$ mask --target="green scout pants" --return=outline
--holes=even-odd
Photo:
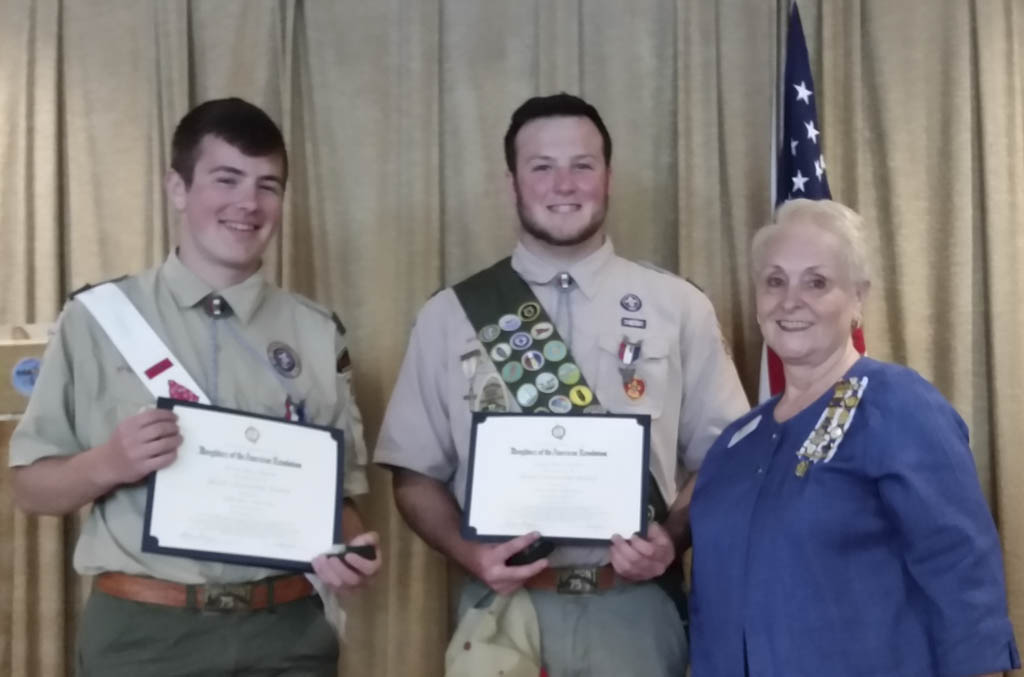
[[[336,677],[339,649],[335,632],[324,616],[319,598],[311,597],[255,612],[217,613],[147,604],[117,598],[94,590],[86,605],[80,624],[76,663],[76,677],[88,677],[267,676],[271,675],[294,676]]]

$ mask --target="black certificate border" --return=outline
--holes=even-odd
[[[617,418],[634,420],[643,429],[643,456],[640,475],[641,495],[639,520],[640,528],[637,533],[645,539],[647,535],[648,519],[649,485],[650,441],[651,419],[650,414],[623,414],[619,413],[595,414],[572,412],[561,414],[551,412],[537,413],[507,412],[472,412],[469,452],[469,458],[461,523],[461,534],[464,539],[480,542],[503,542],[523,534],[481,534],[469,524],[472,502],[473,485],[476,451],[477,427],[491,417],[548,418]],[[540,539],[561,545],[580,545],[589,546],[610,544],[610,539],[591,539],[548,535],[542,533]],[[631,534],[621,534],[628,539]]]
[[[147,485],[147,494],[141,548],[143,552],[189,558],[199,560],[300,572],[312,573],[313,569],[310,561],[290,560],[243,555],[235,553],[165,547],[159,545],[159,538],[151,532],[152,509],[157,487],[157,472],[149,474]],[[171,410],[177,407],[187,407],[242,416],[246,418],[270,421],[274,423],[317,429],[328,433],[337,443],[338,454],[333,533],[333,543],[342,543],[342,515],[344,495],[343,479],[344,473],[344,432],[333,427],[282,419],[278,417],[248,412],[236,409],[159,397],[157,401],[157,408]]]

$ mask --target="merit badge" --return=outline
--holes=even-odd
[[[484,343],[492,342],[500,336],[501,332],[501,328],[496,324],[491,324],[483,327],[478,334],[478,338]]]
[[[539,322],[530,329],[530,333],[535,340],[541,341],[550,337],[554,332],[554,328],[551,322]]]
[[[168,382],[169,398],[177,400],[191,402],[199,402],[199,397],[185,386],[178,383],[171,378]]]
[[[508,411],[507,390],[501,382],[495,375],[491,375],[484,384],[476,403],[475,411],[488,412],[504,412]]]
[[[634,400],[639,399],[644,395],[646,387],[644,381],[636,377],[634,377],[623,386],[626,394],[629,398]]]
[[[305,401],[295,402],[290,395],[286,397],[285,408],[285,420],[296,422],[306,422]]]
[[[603,406],[599,404],[593,404],[582,409],[584,414],[606,414],[607,410]]]
[[[517,389],[516,396],[517,402],[523,407],[529,407],[533,405],[537,402],[539,396],[537,388],[533,385],[528,383],[522,385]]]
[[[543,352],[544,355],[549,361],[556,362],[560,361],[566,357],[568,351],[566,345],[561,341],[557,340],[553,340],[544,345]]]
[[[522,355],[521,362],[525,368],[530,371],[537,371],[544,365],[545,361],[543,356],[538,350],[530,350]]]
[[[514,383],[522,378],[524,371],[522,365],[518,362],[509,362],[502,368],[501,373],[502,379],[507,383]]]
[[[298,356],[292,348],[286,344],[282,342],[275,341],[270,343],[267,348],[267,355],[271,364],[279,374],[287,378],[295,378],[301,373],[301,365]]]
[[[547,413],[551,413],[550,410],[543,406],[541,406],[533,409],[533,413],[536,414]]]
[[[629,293],[620,298],[620,303],[621,307],[629,312],[636,312],[643,306],[641,299],[635,294]]]
[[[555,392],[558,388],[559,382],[556,376],[550,372],[542,372],[535,378],[535,383],[539,391],[543,393],[548,394]]]
[[[574,363],[569,362],[558,366],[557,375],[561,382],[571,386],[576,384],[581,379],[581,373],[579,369]]]
[[[510,337],[509,342],[514,349],[518,350],[524,350],[532,346],[533,340],[529,333],[521,331],[514,334]]]
[[[638,318],[622,317],[621,320],[621,325],[627,327],[633,328],[642,329],[646,328],[646,320]]]
[[[584,407],[590,404],[593,399],[593,393],[587,386],[581,385],[576,385],[570,390],[569,397],[573,404],[575,404],[580,407]]]
[[[531,322],[537,318],[540,314],[540,304],[534,301],[524,303],[520,306],[517,312],[518,316],[525,322]]]
[[[548,400],[548,407],[551,412],[559,414],[564,414],[570,412],[572,408],[572,404],[568,398],[563,395],[555,395]]]
[[[33,390],[41,367],[41,363],[39,359],[34,357],[27,357],[18,361],[13,368],[11,376],[11,384],[15,390],[25,397],[29,397]]]
[[[490,351],[490,355],[493,361],[497,362],[501,362],[509,358],[512,352],[511,347],[506,343],[499,343],[492,347]]]
[[[500,328],[506,331],[513,332],[519,329],[522,323],[521,319],[517,315],[511,314],[507,314],[500,317],[498,321],[498,324]]]

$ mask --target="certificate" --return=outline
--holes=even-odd
[[[463,536],[478,540],[506,540],[535,530],[552,542],[571,543],[607,542],[616,533],[626,537],[636,533],[646,537],[650,417],[646,415],[576,415],[489,413],[476,412],[473,416],[463,521]]]
[[[174,410],[183,440],[174,463],[150,476],[142,544],[142,551],[215,561],[311,572],[311,560],[342,541],[341,527],[343,456],[343,437],[339,430],[189,402],[159,398],[157,407]]]

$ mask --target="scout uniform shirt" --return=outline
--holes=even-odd
[[[609,238],[598,251],[567,268],[529,251],[520,243],[512,255],[512,265],[547,311],[600,403],[611,413],[651,415],[650,468],[665,501],[671,506],[686,471],[696,472],[708,448],[727,424],[750,409],[734,367],[725,350],[713,308],[707,298],[682,278],[636,264],[615,255]],[[472,410],[519,411],[523,409],[501,378],[481,342],[452,289],[447,288],[429,300],[419,314],[385,417],[375,454],[375,462],[407,468],[446,483],[461,506],[465,498]],[[552,566],[605,564],[608,548],[562,547],[550,556]],[[639,355],[631,364],[634,388],[627,392],[620,349],[624,344],[639,345]],[[550,371],[543,366],[531,378]]]
[[[344,338],[329,311],[266,282],[260,272],[219,293],[228,306],[215,318],[210,303],[212,288],[184,266],[174,252],[161,266],[115,282],[215,405],[261,414],[337,427],[344,431],[344,489],[346,496],[367,492],[361,418],[351,393]],[[69,301],[47,348],[36,388],[10,443],[10,466],[23,466],[46,457],[71,455],[107,442],[119,422],[155,404],[152,396],[81,301]],[[244,582],[282,573],[274,570],[146,553],[140,551],[146,500],[146,480],[129,486],[120,486],[95,501],[81,531],[74,556],[74,568],[85,576],[110,571],[149,576],[186,584]]]

